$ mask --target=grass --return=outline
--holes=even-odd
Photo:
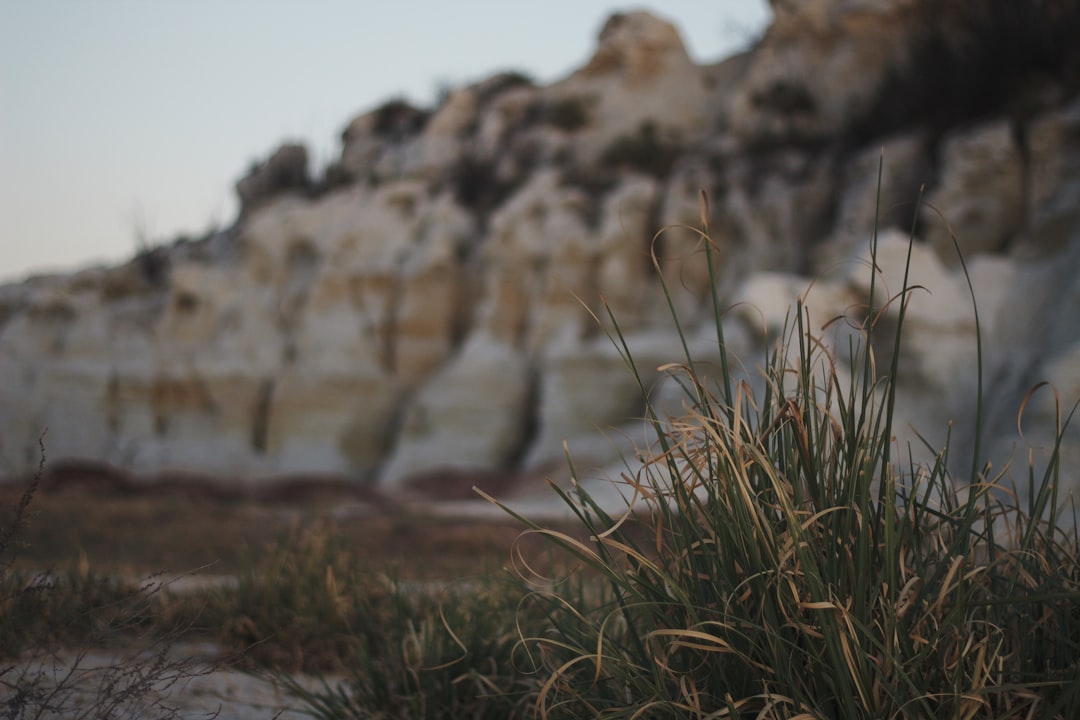
[[[512,621],[518,600],[508,583],[492,581],[521,527],[508,521],[482,524],[389,512],[334,521],[342,504],[323,500],[297,504],[258,504],[177,497],[113,496],[76,488],[40,493],[37,478],[24,489],[5,488],[0,503],[0,697],[28,719],[53,708],[64,717],[175,717],[159,694],[170,687],[180,691],[185,680],[213,668],[171,652],[177,640],[211,641],[220,648],[220,663],[256,671],[342,673],[350,668],[372,666],[395,677],[374,683],[356,697],[369,703],[404,708],[419,701],[415,689],[441,685],[460,693],[493,694],[494,648],[513,644]],[[448,669],[443,680],[428,668],[458,658],[461,641],[487,659],[471,688]],[[180,587],[207,574],[234,582],[195,582],[195,590]],[[448,707],[445,693],[427,702],[434,708]],[[497,686],[500,692],[513,690],[515,680]],[[444,631],[463,623],[472,631]],[[549,554],[538,545],[527,552]]]
[[[80,719],[147,718],[171,720],[182,716],[167,700],[168,691],[184,687],[193,678],[208,671],[194,659],[175,657],[171,651],[175,642],[182,638],[184,628],[177,623],[170,632],[157,632],[156,611],[162,585],[151,580],[137,586],[91,574],[84,557],[69,573],[33,573],[13,568],[19,551],[25,542],[21,537],[31,522],[31,504],[38,489],[45,460],[43,445],[40,469],[0,519],[0,698],[3,717],[15,720],[58,717]],[[138,638],[137,648],[122,657],[90,658],[87,646],[114,647],[118,637]],[[83,648],[70,653],[63,650],[73,645]]]
[[[977,446],[966,477],[952,477],[947,445],[929,466],[916,464],[891,438],[905,312],[915,289],[906,280],[901,292],[881,307],[856,308],[837,344],[816,333],[801,300],[764,361],[757,384],[735,373],[724,344],[721,306],[713,296],[720,367],[706,367],[689,354],[669,370],[685,390],[687,413],[667,418],[649,404],[646,421],[655,437],[643,466],[623,474],[634,509],[615,516],[595,502],[582,484],[560,494],[592,536],[585,542],[533,523],[531,529],[578,558],[606,587],[603,602],[584,593],[535,593],[553,614],[550,627],[521,641],[540,666],[536,706],[539,717],[846,718],[1070,718],[1080,716],[1080,566],[1074,519],[1058,526],[1065,504],[1057,494],[1057,447],[1045,476],[1029,478],[1031,490],[1024,504],[1004,478],[983,476]],[[615,318],[609,317],[612,335],[632,373],[641,378]],[[893,348],[891,365],[879,369],[871,347],[883,341]],[[875,337],[887,311],[898,317],[888,338]],[[704,261],[712,264],[702,203]]]
[[[849,312],[820,332],[801,300],[752,377],[726,351],[721,300],[712,296],[718,362],[706,364],[691,354],[677,315],[671,316],[686,357],[665,369],[684,391],[684,413],[671,417],[647,402],[645,422],[652,439],[621,477],[629,495],[624,513],[600,506],[581,482],[555,491],[578,517],[575,527],[544,526],[507,509],[508,519],[529,528],[511,544],[512,526],[482,541],[472,531],[457,537],[462,565],[404,576],[362,554],[371,544],[394,545],[397,532],[419,532],[435,566],[449,556],[454,529],[429,518],[362,518],[344,526],[290,520],[273,528],[258,514],[249,529],[262,528],[244,548],[241,507],[222,505],[206,528],[236,520],[231,554],[222,562],[235,581],[190,594],[113,582],[91,572],[89,558],[39,584],[9,557],[17,536],[26,537],[33,486],[19,497],[0,537],[0,654],[9,658],[29,648],[197,633],[214,639],[243,666],[275,669],[300,705],[316,718],[666,718],[1071,718],[1080,716],[1080,568],[1075,511],[1058,493],[1058,447],[1045,471],[1018,491],[982,465],[979,433],[971,457],[956,461],[946,443],[926,465],[894,442],[894,405],[905,314],[917,288],[906,281],[897,295]],[[614,316],[604,322],[646,399],[650,395]],[[299,670],[335,675],[314,691],[289,675]],[[702,196],[702,260],[712,270],[707,203]],[[1077,409],[1061,410],[1059,437]],[[885,348],[889,363],[879,367],[873,348]],[[499,571],[512,544],[512,573]],[[477,557],[497,558],[478,572]],[[867,270],[876,279],[875,246]],[[506,541],[493,556],[479,551]],[[94,543],[81,535],[64,542]],[[366,544],[354,533],[366,526]]]
[[[340,593],[340,606],[324,614],[350,629],[342,636],[348,639],[348,661],[343,683],[315,693],[284,677],[283,681],[315,717],[327,719],[390,717],[433,718],[464,717],[502,719],[530,716],[533,681],[521,671],[518,654],[518,623],[539,627],[534,619],[527,618],[520,605],[522,593],[514,583],[489,576],[438,587],[407,586],[385,577],[360,584],[361,593],[335,588],[333,594]]]

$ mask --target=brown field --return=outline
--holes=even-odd
[[[257,563],[271,547],[280,546],[298,525],[330,524],[336,534],[372,571],[392,571],[403,579],[449,579],[497,570],[510,562],[511,547],[522,529],[513,521],[474,521],[432,517],[405,507],[382,505],[325,493],[310,499],[253,500],[244,498],[188,497],[181,493],[132,493],[91,486],[39,489],[31,502],[27,525],[20,532],[15,567],[30,569],[64,569],[82,561],[98,573],[140,576],[160,572],[181,574],[196,571],[214,575],[231,574]],[[0,526],[8,526],[22,487],[0,485]],[[537,541],[531,550],[544,552]]]

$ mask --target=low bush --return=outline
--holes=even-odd
[[[395,99],[385,103],[374,111],[373,133],[378,137],[393,140],[397,140],[414,135],[422,131],[431,115],[430,111],[417,108],[404,99]]]
[[[1008,114],[1021,121],[1058,99],[1075,96],[1080,90],[1080,46],[1074,40],[1080,33],[1080,5],[1072,0],[1033,0],[1019,3],[1008,0],[958,0],[944,4],[935,0],[916,0],[909,11],[915,23],[906,64],[897,68],[882,86],[864,116],[855,118],[848,130],[858,138],[874,138],[922,122],[937,132],[985,117]]]
[[[310,187],[309,196],[313,198],[320,198],[336,190],[354,185],[358,182],[355,174],[340,161],[335,161],[326,165],[321,177]]]

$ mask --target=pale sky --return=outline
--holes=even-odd
[[[581,65],[592,54],[598,29],[612,12],[645,8],[675,23],[696,62],[713,62],[746,47],[765,28],[769,15],[767,0],[668,0],[627,5],[598,0],[550,0],[528,3],[488,0],[370,2],[342,0],[0,0],[0,282],[47,270],[70,270],[92,263],[124,261],[135,252],[140,232],[155,244],[230,223],[237,211],[233,185],[251,164],[288,139],[307,144],[315,174],[340,151],[339,133],[352,117],[400,95],[422,105],[431,104],[440,85],[460,85],[508,69],[524,71],[541,83],[556,81]]]

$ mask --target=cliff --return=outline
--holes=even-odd
[[[815,281],[809,300],[821,324],[868,300],[864,256],[878,206],[878,166],[884,157],[879,223],[882,270],[896,288],[910,227],[917,227],[912,281],[927,288],[913,299],[901,380],[900,437],[940,443],[952,421],[954,446],[970,441],[975,392],[975,322],[951,237],[963,251],[975,288],[985,356],[991,459],[998,464],[1053,435],[1051,394],[1040,392],[1024,411],[1024,438],[1017,435],[1017,412],[1029,387],[1051,381],[1068,409],[1080,394],[1080,66],[1074,42],[1080,13],[1070,2],[961,2],[944,9],[929,0],[783,2],[776,1],[774,23],[753,50],[713,66],[692,64],[673,25],[644,13],[616,14],[603,28],[590,62],[560,82],[542,87],[507,73],[453,91],[430,111],[393,101],[348,123],[339,160],[312,179],[304,147],[285,145],[237,184],[243,212],[230,229],[199,240],[148,250],[122,266],[37,278],[0,288],[0,473],[16,477],[37,467],[39,434],[47,427],[49,458],[100,461],[139,475],[202,473],[230,482],[297,474],[336,475],[390,490],[464,472],[526,475],[560,465],[564,438],[581,462],[601,466],[627,446],[601,438],[598,429],[622,426],[641,410],[636,385],[590,309],[608,302],[642,369],[680,359],[680,348],[657,275],[667,277],[685,328],[709,327],[709,285],[698,234],[675,226],[697,227],[699,191],[708,193],[728,339],[749,368],[780,329],[791,301]],[[1069,435],[1069,468],[1080,468],[1080,438]],[[913,217],[921,186],[927,202]]]

